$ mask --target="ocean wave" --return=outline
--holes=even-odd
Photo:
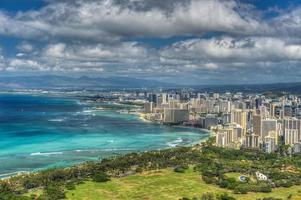
[[[85,150],[79,149],[74,151],[79,153],[82,152],[88,152],[90,153],[103,152],[119,151],[131,151],[134,149],[124,148],[108,148],[104,149],[92,149],[88,150],[90,149]]]
[[[95,110],[83,110],[85,111],[81,111],[84,113],[91,113]]]
[[[54,122],[62,122],[66,120],[63,118],[56,118],[54,119],[50,119],[47,121]]]
[[[107,149],[103,149],[100,151],[106,151],[104,152],[113,151],[130,151],[133,149],[123,148],[109,148]]]
[[[30,156],[45,156],[56,155],[60,155],[64,153],[62,152],[47,152],[43,153],[39,152],[34,152],[36,153],[31,153]]]
[[[183,139],[180,137],[175,140],[170,142],[165,143],[170,147],[175,147],[179,144],[183,142]]]
[[[28,171],[15,171],[17,172],[12,172],[8,173],[0,174],[0,181],[2,178],[2,180],[10,177],[23,174],[27,174],[31,172]]]

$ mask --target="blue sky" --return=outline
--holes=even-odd
[[[135,1],[125,0],[61,0],[44,1],[40,0],[1,0],[0,5],[0,72],[2,76],[8,75],[12,76],[27,75],[60,74],[71,76],[124,76],[174,82],[181,81],[190,84],[227,84],[250,83],[291,82],[300,81],[301,45],[301,2],[296,0],[291,1],[275,0],[170,0],[163,1],[149,0],[139,0]]]

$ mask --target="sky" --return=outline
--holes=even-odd
[[[85,76],[101,77],[120,76],[157,80],[174,83],[189,84],[223,84],[293,82],[301,81],[301,0],[163,0],[33,0],[0,0],[0,76],[48,75]]]

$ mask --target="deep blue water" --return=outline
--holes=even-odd
[[[194,144],[208,137],[208,133],[200,130],[189,128],[172,127],[143,122],[136,115],[120,114],[117,109],[101,110],[97,110],[95,106],[107,106],[107,104],[101,104],[97,105],[93,104],[81,103],[77,98],[70,98],[16,94],[0,94],[0,174],[5,174],[20,171],[33,171],[50,167],[68,166],[89,160],[96,160],[113,155],[126,153],[133,151],[141,151],[166,148],[178,145],[189,145]]]

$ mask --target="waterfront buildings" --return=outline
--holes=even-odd
[[[155,121],[160,123],[190,125],[211,130],[216,137],[216,145],[228,148],[248,148],[261,149],[268,153],[277,151],[281,145],[287,145],[291,148],[291,152],[297,153],[301,151],[301,96],[287,95],[276,98],[258,94],[226,93],[222,94],[216,93],[196,93],[187,91],[183,92],[165,91],[166,92],[149,93],[144,105],[144,117],[150,120]]]

